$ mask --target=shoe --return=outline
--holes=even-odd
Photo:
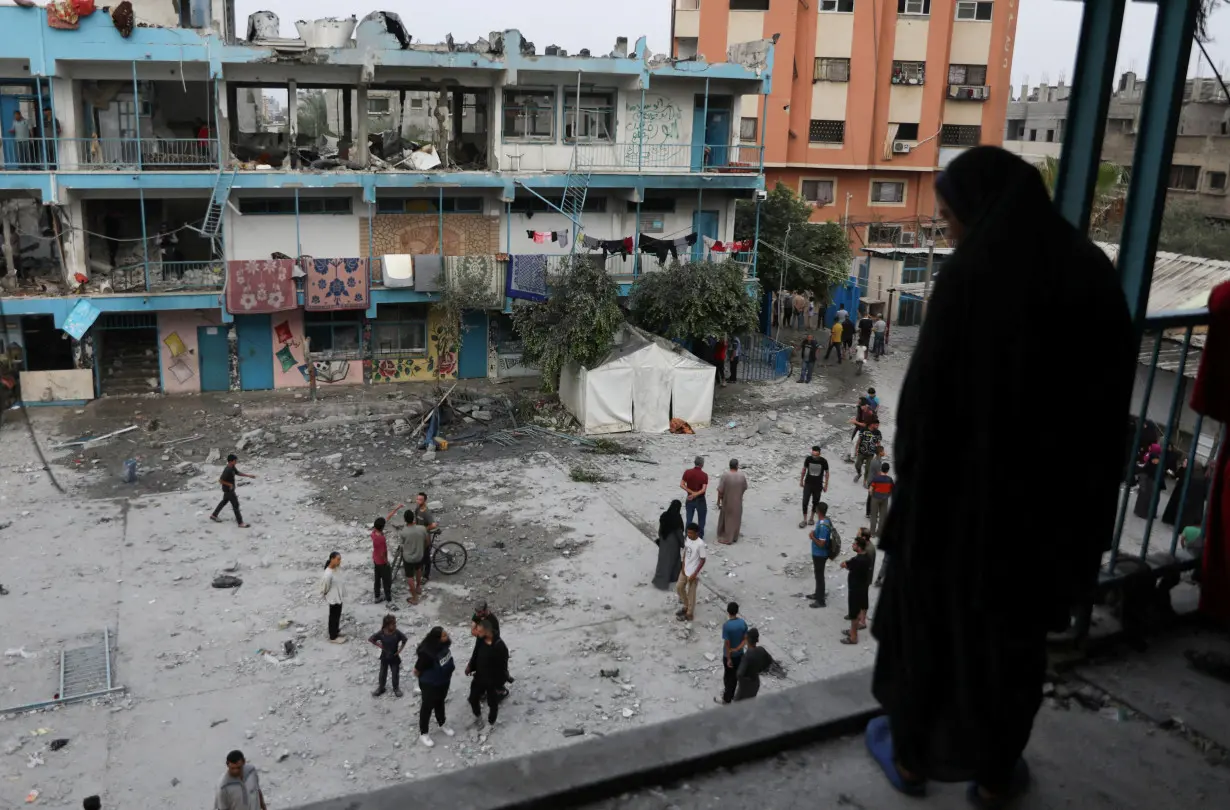
[[[808,524],[807,520],[806,519],[802,521],[798,524],[799,529],[800,528],[805,528]]]
[[[967,789],[967,798],[972,805],[980,810],[999,810],[1011,804],[1017,797],[1028,789],[1030,778],[1030,773],[1027,763],[1022,759],[1018,759],[1006,794],[993,797],[984,797],[979,790],[977,783],[971,782]]]
[[[822,608],[826,607],[826,602],[818,600],[810,603],[809,607],[814,609],[818,608]]]
[[[906,780],[898,769],[894,759],[894,753],[888,717],[882,715],[871,720],[866,728],[865,737],[866,747],[892,786],[906,795],[918,797],[926,794],[926,780]]]
[[[421,694],[421,688],[417,683],[414,688],[415,695],[416,694]]]
[[[448,737],[454,737],[456,733],[452,729],[446,726],[440,726],[439,730]]]
[[[385,694],[386,690],[382,687],[372,692],[372,697],[379,697]]]
[[[474,719],[472,724],[474,728],[481,732],[485,726],[485,722],[481,716],[482,715],[476,715]]]
[[[489,720],[487,724],[487,730],[489,733],[495,729],[497,724],[497,720]]]
[[[339,635],[336,639],[329,639],[330,643],[338,644],[342,644],[348,642],[348,637]]]
[[[814,525],[816,521],[814,516],[808,519],[807,525]]]
[[[218,516],[216,515],[210,515],[210,520],[214,522],[220,523],[222,522]]]
[[[720,696],[714,696],[713,699],[714,703],[725,706],[725,705],[729,705],[727,701],[723,700]]]
[[[435,746],[434,742],[428,734],[424,734],[419,737],[421,743],[425,746],[430,748]]]
[[[403,693],[399,688],[395,688],[393,691],[394,697],[399,698],[403,697]]]
[[[847,621],[851,621],[855,618],[854,617],[850,615],[847,615],[842,618]],[[849,632],[847,631],[842,631],[847,633]]]

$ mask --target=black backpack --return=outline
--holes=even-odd
[[[841,554],[842,541],[838,531],[834,523],[826,517],[825,520],[828,520],[830,531],[828,546],[828,555],[830,559],[834,559]]]

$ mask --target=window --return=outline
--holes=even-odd
[[[353,311],[321,312],[306,311],[304,315],[304,327],[305,335],[310,341],[310,352],[329,352],[358,351],[360,347],[361,314]]]
[[[897,132],[895,140],[902,141],[917,141],[919,138],[919,123],[896,123],[889,126],[897,126]]]
[[[853,12],[854,0],[820,0],[819,5],[819,11],[824,12],[836,12],[849,13]]]
[[[949,85],[978,86],[985,86],[986,82],[987,69],[986,65],[974,65],[954,64],[949,66],[948,79]]]
[[[537,197],[524,197],[518,196],[511,206],[511,212],[520,214],[549,213],[559,213],[556,209],[549,206],[544,200]],[[589,195],[586,199],[583,211],[586,213],[605,213],[607,209],[606,197]],[[556,205],[560,205],[562,201],[561,196],[553,196],[547,193],[546,198]]]
[[[1190,165],[1171,165],[1168,186],[1170,189],[1186,190],[1196,190],[1198,186],[1199,167]]]
[[[382,98],[368,98],[367,103],[367,109],[369,114],[384,114],[390,112],[390,100],[387,96]]]
[[[409,107],[412,109],[424,109],[424,99],[420,98],[413,98],[409,100]]]
[[[240,213],[244,215],[263,215],[267,214],[292,215],[296,214],[296,205],[294,196],[286,197],[254,198],[239,197],[238,202]],[[352,199],[348,197],[300,197],[298,205],[299,214],[340,214],[347,215],[352,213]]]
[[[920,230],[923,245],[926,246],[933,242],[937,245],[947,242],[947,226],[943,222],[935,225],[923,225]]]
[[[801,186],[801,195],[804,200],[817,206],[830,205],[834,203],[835,197],[834,189],[835,181],[831,180],[803,180]]]
[[[898,13],[904,15],[930,15],[930,0],[898,0]]]
[[[1053,142],[1054,140],[1055,130],[1049,128],[1046,132],[1046,136],[1045,138],[1046,142]]]
[[[639,229],[641,233],[658,234],[665,232],[665,218],[663,214],[657,213],[641,213],[639,220]]]
[[[867,242],[870,244],[890,244],[895,245],[899,243],[901,237],[902,229],[901,225],[888,225],[877,223],[869,225]]]
[[[925,62],[919,61],[894,61],[891,83],[901,85],[923,85],[925,81]]]
[[[613,139],[615,99],[615,93],[595,93],[587,94],[582,92],[580,96],[580,126],[579,133],[581,141],[590,140],[609,141]],[[577,134],[576,108],[578,100],[576,94],[566,92],[564,98],[565,129],[564,134],[565,142],[572,142]]]
[[[993,3],[989,0],[958,0],[956,7],[956,20],[963,21],[991,21],[993,14]]]
[[[812,119],[809,125],[809,143],[844,143],[845,121],[817,120]]]
[[[1029,129],[1029,141],[1036,141],[1037,135],[1037,129]]]
[[[825,58],[817,57],[814,61],[814,68],[813,81],[849,82],[850,77],[850,58]]]
[[[673,213],[676,209],[676,200],[672,197],[647,197],[639,205],[640,213]],[[626,209],[627,213],[636,214],[638,209],[638,203],[628,202]]]
[[[379,319],[375,324],[373,337],[375,353],[425,353],[427,345],[427,306],[420,304],[396,304],[394,305],[380,305],[379,310]]]
[[[904,181],[873,181],[871,185],[871,202],[892,204],[904,202],[905,186]]]
[[[554,89],[534,91],[528,90],[504,90],[504,139],[517,139],[554,140],[555,107],[556,95]]]
[[[943,125],[941,130],[940,141],[941,146],[968,147],[976,146],[980,143],[981,135],[981,125]]]
[[[377,213],[384,214],[423,213],[440,213],[442,204],[442,213],[482,214],[484,200],[480,197],[446,197],[441,201],[437,197],[423,198],[382,197],[377,198]]]
[[[769,11],[769,0],[730,0],[729,6],[730,10],[743,11]]]
[[[1222,191],[1226,190],[1227,178],[1227,173],[1222,171],[1208,171],[1206,174],[1208,188],[1212,190]]]
[[[755,117],[742,117],[740,120],[740,141],[748,143],[754,143],[757,141],[758,121]]]

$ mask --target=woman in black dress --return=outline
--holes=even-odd
[[[684,536],[684,520],[682,512],[682,501],[672,500],[670,506],[660,515],[658,536],[654,539],[658,546],[658,558],[653,583],[659,590],[667,590],[673,587],[678,580],[681,566],[681,553]]]

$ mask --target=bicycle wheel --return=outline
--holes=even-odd
[[[437,546],[432,555],[433,569],[447,575],[455,574],[464,568],[468,560],[468,553],[463,545],[454,541],[448,541]]]

